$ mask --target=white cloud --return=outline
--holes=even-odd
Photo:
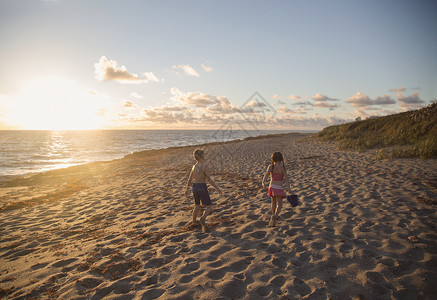
[[[363,92],[358,92],[358,93],[347,99],[346,101],[352,105],[352,106],[357,107],[369,106],[372,105],[373,102],[368,95],[361,93]]]
[[[123,66],[118,66],[117,62],[113,60],[108,60],[105,56],[101,56],[98,63],[94,64],[95,70],[95,77],[100,81],[117,81],[123,83],[140,83],[144,82],[135,74],[132,74],[128,72],[126,67],[122,65]]]
[[[391,92],[403,92],[407,89],[405,88],[400,86],[400,87],[395,88],[388,90]]]
[[[136,92],[133,92],[129,95],[131,96],[138,99],[142,99],[143,97],[143,96]]]
[[[173,65],[172,68],[175,69],[180,69],[184,71],[187,75],[198,77],[200,76],[199,74],[194,68],[189,65]]]
[[[244,106],[247,107],[260,108],[267,107],[267,104],[266,104],[262,102],[254,101],[255,100],[251,101]]]
[[[278,111],[280,114],[287,115],[302,115],[308,113],[300,108],[296,108],[296,110],[293,110],[285,106],[281,106]]]
[[[395,104],[395,100],[390,97],[392,96],[385,94],[387,95],[381,96],[377,96],[373,101],[373,105],[388,105]]]
[[[291,103],[291,105],[300,106],[314,106],[314,104],[308,101],[298,101],[300,102],[295,102]]]
[[[287,98],[291,100],[298,100],[302,98],[302,97],[292,94],[290,94]]]
[[[418,92],[414,92],[409,96],[404,96],[403,93],[398,93],[397,95],[397,99],[401,102],[407,104],[422,104],[425,102],[419,98],[419,94]]]
[[[161,80],[156,77],[153,72],[147,72],[142,74],[144,75],[146,79],[146,80],[144,81],[149,82],[147,81],[160,82],[164,80],[162,78]]]
[[[398,93],[397,95],[397,99],[400,103],[400,106],[404,109],[414,109],[422,107],[425,103],[426,102],[421,99],[420,100],[419,93],[415,92],[408,96],[404,96],[404,94],[402,93]]]
[[[121,116],[119,121],[142,125],[131,125],[134,126],[142,126],[149,124],[152,126],[167,126],[170,124],[178,128],[195,128],[199,127],[213,129],[229,123],[253,125],[271,128],[304,128],[319,129],[343,120],[334,117],[325,117],[317,114],[312,117],[304,117],[308,112],[301,108],[293,109],[284,105],[278,109],[278,114],[274,116],[270,113],[265,114],[266,103],[255,101],[250,101],[243,106],[235,106],[226,96],[216,96],[201,92],[184,92],[175,87],[171,89],[173,105],[136,110],[136,116],[128,115]],[[320,101],[317,105],[329,108],[337,107],[337,105]]]
[[[137,108],[138,106],[136,104],[129,100],[124,100],[123,102],[123,106],[126,108]]]
[[[100,81],[116,81],[122,83],[136,83],[134,84],[146,83],[150,81],[157,82],[162,82],[164,79],[158,79],[153,72],[146,72],[142,74],[146,79],[139,78],[137,74],[131,74],[124,65],[119,66],[118,62],[113,60],[109,60],[103,55],[99,60],[99,62],[94,64],[95,70],[95,77]]]
[[[216,98],[207,94],[199,92],[182,92],[176,88],[171,88],[171,92],[174,97],[174,99],[178,100],[186,104],[193,105],[199,108],[203,107],[207,107],[207,106],[216,104],[218,102]]]
[[[363,92],[358,92],[358,93],[347,99],[346,101],[354,107],[367,107],[375,105],[391,105],[396,103],[395,101],[390,95],[378,96],[373,100],[368,95],[361,93]]]
[[[312,99],[316,101],[336,101],[339,99],[331,98],[329,97],[320,93],[317,93]]]
[[[202,69],[207,72],[212,72],[214,70],[211,66],[207,66],[203,64],[201,64]]]
[[[321,101],[319,101],[314,104],[315,109],[316,108],[329,108],[327,109],[332,110],[337,107],[339,106],[336,104],[331,104],[327,102]]]

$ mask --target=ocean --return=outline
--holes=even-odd
[[[19,176],[98,161],[106,161],[121,158],[128,154],[146,150],[192,145],[196,145],[213,142],[222,142],[269,134],[288,132],[294,131],[226,130],[219,131],[215,130],[106,130],[84,131],[0,131],[0,180],[4,180],[14,176]]]

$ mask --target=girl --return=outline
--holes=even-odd
[[[271,227],[275,227],[277,219],[282,207],[282,199],[286,197],[283,186],[284,180],[287,187],[288,192],[291,193],[290,186],[282,154],[280,152],[276,152],[271,156],[272,164],[268,167],[266,172],[263,178],[262,184],[265,189],[265,182],[269,174],[271,178],[270,184],[268,188],[268,195],[272,200],[271,206],[272,212],[272,216],[269,225]]]

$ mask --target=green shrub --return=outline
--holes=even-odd
[[[406,112],[387,116],[344,124],[326,127],[322,131],[315,135],[315,138],[322,141],[332,141],[336,143],[340,149],[348,149],[359,151],[397,146],[393,150],[377,151],[376,157],[381,158],[408,157],[415,157],[428,158],[437,156],[437,102],[419,110]]]

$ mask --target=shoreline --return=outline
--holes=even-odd
[[[83,299],[140,299],[279,299],[329,299],[431,299],[436,293],[437,236],[435,232],[437,221],[437,206],[420,201],[437,197],[437,160],[406,159],[376,162],[370,154],[338,150],[332,145],[302,138],[298,135],[286,135],[204,146],[213,179],[225,194],[221,198],[212,187],[209,192],[216,207],[206,221],[211,230],[204,234],[199,226],[188,226],[194,202],[184,197],[187,179],[193,162],[192,151],[200,145],[172,149],[143,151],[119,160],[88,164],[50,172],[19,180],[6,187],[0,187],[0,199],[10,201],[11,209],[0,211],[0,297],[7,299],[48,298]],[[284,153],[293,193],[299,195],[300,205],[293,208],[285,200],[276,228],[267,227],[270,216],[270,200],[261,186],[261,180],[275,150]]]
[[[317,132],[311,133],[289,132],[291,133],[278,133],[268,134],[252,137],[247,137],[243,139],[237,139],[224,142],[213,142],[201,144],[180,146],[172,146],[165,148],[149,149],[126,154],[122,157],[108,160],[93,161],[85,163],[78,164],[66,167],[62,167],[44,171],[39,171],[22,174],[14,175],[0,175],[0,187],[4,184],[15,180],[26,179],[31,177],[36,176],[49,172],[68,169],[80,166],[84,166],[89,164],[100,163],[106,163],[119,160],[124,159],[131,156],[141,155],[141,153],[151,151],[158,151],[170,149],[176,149],[190,147],[202,147],[223,144],[233,143],[250,140],[264,139],[264,138],[280,136],[295,135],[306,135],[310,136],[315,134]],[[48,130],[41,130],[44,131],[50,131]]]

